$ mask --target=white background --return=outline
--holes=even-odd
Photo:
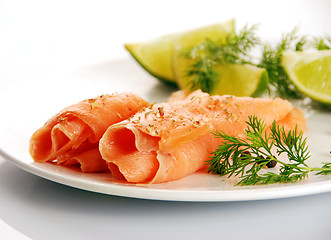
[[[212,1],[208,0],[192,1],[148,1],[144,0],[134,1],[38,1],[0,0],[0,90],[16,82],[43,77],[46,83],[49,76],[68,73],[79,73],[92,66],[105,66],[118,58],[129,58],[123,47],[124,43],[152,38],[168,33],[175,32],[236,18],[239,27],[245,24],[259,24],[259,35],[266,40],[280,39],[282,33],[292,30],[295,26],[299,26],[302,32],[317,35],[331,34],[330,22],[331,1]],[[331,193],[296,198],[262,201],[219,203],[194,203],[151,201],[108,196],[75,189],[45,180],[23,171],[4,159],[0,159],[0,239],[202,239],[331,239]]]

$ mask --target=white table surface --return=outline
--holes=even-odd
[[[38,77],[46,77],[56,73],[78,72],[85,68],[123,57],[129,57],[123,48],[123,42],[142,40],[168,33],[236,18],[239,25],[260,23],[260,35],[265,39],[279,38],[282,32],[290,31],[294,26],[299,25],[302,32],[311,33],[316,35],[331,34],[330,21],[331,1],[237,1],[154,1],[40,1],[0,0],[0,90],[18,81],[26,81]],[[173,239],[331,239],[331,193],[275,200],[238,202],[202,203],[156,201],[124,198],[94,193],[76,189],[49,181],[25,172],[5,159],[0,158],[0,239]]]

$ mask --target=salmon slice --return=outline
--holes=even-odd
[[[122,93],[114,95],[103,95],[96,98],[85,100],[70,106],[64,109],[50,119],[39,129],[31,136],[29,149],[31,157],[37,162],[52,162],[65,165],[80,165],[82,172],[99,172],[108,171],[108,166],[102,158],[98,148],[99,140],[110,125],[117,123],[128,118],[143,108],[151,105],[146,101],[131,93]]]
[[[106,161],[115,176],[133,183],[160,183],[180,179],[195,172],[203,167],[213,151],[221,142],[210,133],[215,130],[224,131],[226,134],[244,138],[243,132],[247,125],[248,116],[255,115],[266,122],[268,128],[274,120],[293,129],[293,122],[299,122],[299,130],[305,128],[305,119],[302,113],[293,107],[290,102],[278,98],[272,99],[226,96],[211,96],[198,90],[189,95],[180,93],[175,93],[175,98],[166,103],[155,104],[139,112],[128,119],[117,124],[110,126],[100,140],[99,148],[102,156]]]

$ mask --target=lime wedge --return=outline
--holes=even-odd
[[[211,25],[188,31],[171,34],[153,40],[137,43],[125,44],[125,47],[138,63],[148,72],[155,77],[165,82],[169,83],[176,84],[176,81],[173,70],[173,53],[174,45],[186,48],[192,47],[207,38],[214,41],[218,41],[225,43],[227,35],[234,33],[234,27],[235,23],[233,19],[222,23]]]
[[[321,103],[327,104],[331,104],[331,50],[320,50],[322,51],[308,52],[284,52],[283,55],[281,64],[287,74],[291,80],[298,90],[305,94],[312,99]]]
[[[217,67],[216,70],[219,74],[219,81],[211,92],[212,95],[234,95],[239,97],[242,96],[249,96],[256,97],[261,95],[266,89],[268,85],[268,75],[266,69],[247,64],[240,65],[236,64],[225,64]]]
[[[234,95],[239,97],[244,96],[251,96],[255,97],[260,95],[267,89],[269,80],[268,75],[266,69],[247,64],[221,64],[214,67],[218,75],[216,83],[209,93],[212,95]],[[191,89],[192,76],[188,76],[187,74],[191,64],[192,64],[191,60],[186,58],[182,54],[178,53],[174,55],[174,68],[175,76],[177,80],[178,88],[191,91],[196,89]]]

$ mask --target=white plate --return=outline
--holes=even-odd
[[[0,124],[0,155],[23,169],[41,177],[70,186],[86,190],[107,194],[138,198],[164,200],[187,201],[236,201],[281,198],[320,193],[331,190],[331,176],[318,176],[310,175],[308,179],[294,184],[278,184],[263,186],[250,186],[246,187],[234,186],[234,180],[227,179],[201,172],[193,174],[183,179],[167,183],[150,185],[122,183],[114,180],[110,174],[84,174],[76,170],[45,163],[34,163],[28,152],[28,144],[30,136],[51,116],[66,106],[77,102],[83,99],[94,97],[101,94],[116,92],[131,91],[151,101],[159,102],[165,100],[173,89],[160,83],[142,70],[130,59],[122,59],[85,68],[76,73],[56,76],[42,76],[38,79],[22,81],[0,92],[1,111]],[[314,111],[310,110],[308,116],[308,142],[312,156],[308,163],[314,166],[320,166],[322,162],[331,161],[331,157],[329,153],[331,149],[331,130],[329,126],[331,121],[331,113]]]

